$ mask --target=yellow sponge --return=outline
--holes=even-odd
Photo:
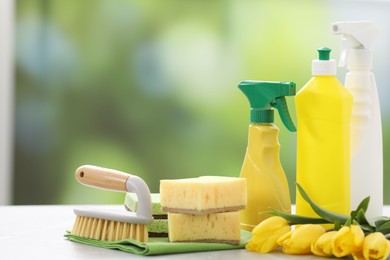
[[[240,230],[239,211],[235,212],[230,212],[200,215],[169,213],[168,214],[169,242],[209,242],[233,244],[240,244]]]
[[[242,178],[214,176],[204,176],[195,178],[168,180],[160,180],[160,201],[162,210],[174,213],[197,214],[206,214],[224,212],[237,211],[245,208],[247,201],[247,188],[246,179]]]

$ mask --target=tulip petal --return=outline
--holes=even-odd
[[[364,238],[364,234],[362,230],[359,225],[352,225],[350,226],[343,226],[332,239],[332,243],[333,253],[336,257],[343,257],[352,254],[361,250]]]
[[[387,259],[390,253],[390,243],[381,232],[375,232],[370,234],[365,237],[363,244],[363,254],[365,259]]]
[[[281,237],[278,243],[283,245],[283,252],[290,254],[307,254],[311,253],[311,245],[321,236],[325,233],[325,230],[321,225],[307,224],[301,226]]]
[[[288,221],[283,218],[278,216],[273,216],[271,217],[266,219],[259,224],[252,230],[252,234],[255,234],[263,232],[265,230],[275,230],[281,227],[288,225]]]
[[[277,241],[277,244],[281,246],[283,245],[284,241],[285,241],[290,238],[293,231],[294,230],[290,230],[290,231],[281,236]]]
[[[263,221],[254,228],[252,232],[253,236],[252,237],[246,246],[246,249],[257,252],[262,253],[267,253],[273,250],[279,246],[277,242],[280,236],[284,235],[284,234],[289,232],[291,228],[288,223],[284,218],[277,216],[273,216]]]
[[[353,253],[352,255],[354,260],[365,260],[362,250],[360,250],[358,251]]]
[[[332,242],[331,244],[332,239],[337,232],[338,231],[329,231],[324,234],[316,241],[312,244],[311,249],[312,253],[319,256],[331,256],[333,255],[332,248]]]
[[[289,225],[278,230],[271,236],[269,238],[262,246],[260,252],[262,253],[266,253],[270,252],[280,246],[279,245],[277,242],[278,238],[287,233],[291,230],[290,229]]]

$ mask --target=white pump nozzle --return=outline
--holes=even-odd
[[[352,22],[337,22],[332,24],[332,31],[334,34],[338,34],[342,35],[341,50],[341,54],[339,62],[339,66],[342,67],[346,66],[348,51],[351,49],[370,49],[373,43],[379,35],[379,29],[376,24],[370,21],[354,21]]]

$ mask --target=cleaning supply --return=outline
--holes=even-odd
[[[117,211],[106,209],[93,208],[87,207],[73,209],[77,217],[71,233],[71,234],[79,237],[92,238],[97,240],[116,241],[130,238],[142,242],[147,242],[148,238],[148,232],[147,225],[153,221],[151,206],[151,200],[149,188],[145,182],[139,177],[122,172],[110,169],[94,166],[85,165],[78,168],[75,174],[78,181],[83,184],[89,186],[118,191],[129,192],[134,192],[138,195],[139,204],[136,212],[129,212],[125,210]]]
[[[350,132],[351,144],[351,205],[354,210],[367,195],[375,203],[371,203],[366,213],[367,217],[383,216],[383,163],[382,130],[379,99],[374,75],[372,72],[372,54],[371,47],[379,35],[379,29],[373,22],[365,21],[358,21],[356,22],[337,22],[332,24],[333,33],[342,35],[342,45],[341,56],[339,62],[339,66],[344,66],[347,64],[349,72],[346,75],[344,86],[352,93],[354,100],[352,111],[351,127]]]
[[[245,94],[249,101],[250,105],[250,122],[248,134],[248,143],[243,165],[241,170],[240,177],[247,179],[247,185],[248,199],[246,209],[242,210],[240,216],[241,228],[250,231],[262,221],[271,215],[259,214],[272,208],[289,213],[291,210],[291,205],[288,184],[285,174],[280,162],[279,153],[280,147],[278,139],[279,128],[273,124],[274,120],[274,112],[273,107],[277,109],[284,124],[289,131],[296,131],[295,127],[290,117],[285,97],[295,95],[295,83],[291,82],[244,81],[237,86]]]
[[[129,239],[116,242],[110,242],[102,240],[98,240],[76,236],[66,233],[65,237],[70,241],[92,246],[113,250],[117,250],[137,255],[152,256],[171,254],[171,256],[165,256],[149,259],[171,259],[183,257],[195,258],[199,256],[205,256],[210,259],[209,255],[221,256],[219,252],[211,252],[211,254],[203,253],[205,254],[184,254],[184,253],[228,250],[241,249],[245,249],[245,246],[251,238],[252,236],[251,232],[240,230],[240,244],[236,245],[221,243],[208,243],[206,244],[201,242],[181,243],[172,243],[167,240],[169,239],[165,237],[155,238],[150,238],[149,242],[143,243]],[[89,248],[84,248],[89,251],[92,255],[93,249]],[[137,259],[137,257],[133,257],[129,255],[129,259]],[[183,254],[175,257],[172,254]],[[229,251],[221,255],[229,255]],[[100,250],[95,253],[100,255]],[[82,248],[77,247],[77,249],[82,250]],[[241,256],[241,253],[236,254]],[[124,254],[122,258],[126,257]],[[109,256],[109,253],[105,254]]]
[[[175,213],[196,214],[208,214],[233,211],[237,211],[245,208],[247,201],[247,184],[246,180],[238,177],[214,176],[201,176],[196,178],[174,179],[160,180],[160,197],[161,209],[167,212]]]
[[[331,49],[327,48],[318,48],[319,59],[312,62],[312,78],[296,95],[295,100],[298,129],[297,136],[297,162],[296,181],[301,185],[311,198],[315,202],[324,208],[334,212],[346,214],[350,214],[350,125],[353,97],[345,87],[337,80],[336,75],[337,68],[336,61],[330,58]],[[296,214],[307,216],[317,216],[297,190],[296,195]]]
[[[192,214],[168,213],[169,242],[192,242],[215,243],[220,243],[236,245],[240,244],[240,228],[239,211],[233,211],[231,212],[225,212],[209,214]]]
[[[152,215],[154,219],[152,223],[148,225],[148,232],[149,238],[154,237],[168,237],[168,216],[167,212],[166,212],[161,209],[160,198],[160,193],[151,193]],[[136,212],[139,203],[138,198],[136,193],[132,193],[128,192],[126,195],[124,203],[126,210],[133,212]]]
[[[203,176],[195,178],[160,180],[160,201],[162,210],[168,211],[168,236],[170,242],[196,242],[215,243],[240,244],[240,231],[239,210],[245,208],[247,199],[246,179],[236,177],[214,176]]]

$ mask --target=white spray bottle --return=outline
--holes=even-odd
[[[350,130],[350,137],[351,173],[350,177],[351,183],[351,209],[356,209],[361,200],[370,195],[371,202],[366,213],[366,217],[383,216],[383,164],[382,131],[380,109],[378,94],[374,75],[372,72],[372,58],[371,47],[373,43],[379,35],[378,27],[372,22],[366,21],[358,21],[356,22],[337,22],[332,24],[332,28],[333,34],[342,34],[342,45],[341,56],[339,62],[339,66],[348,66],[348,72],[346,75],[344,86],[350,91],[354,98]]]

